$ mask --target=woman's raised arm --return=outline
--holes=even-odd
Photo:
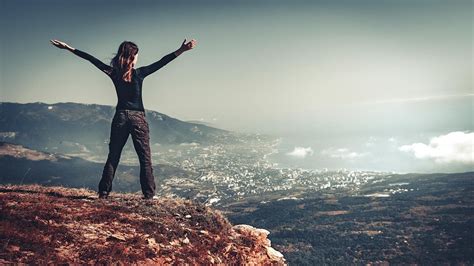
[[[105,73],[110,76],[112,72],[113,68],[110,66],[104,63],[98,59],[91,55],[85,52],[78,49],[72,47],[66,43],[58,40],[50,40],[51,43],[57,47],[61,49],[65,49],[68,50],[78,56],[89,61],[93,64],[99,69]]]
[[[186,40],[185,38],[184,40],[180,47],[175,51],[166,55],[159,60],[147,66],[144,66],[137,69],[141,76],[144,78],[158,70],[167,64],[178,56],[184,52],[189,50],[195,47],[197,42],[193,39],[187,43],[186,42],[185,44]]]

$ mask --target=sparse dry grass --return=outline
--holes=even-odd
[[[111,193],[111,199],[105,200],[98,199],[95,192],[85,189],[77,189],[30,185],[26,186],[0,186],[0,238],[2,242],[0,246],[0,263],[85,263],[93,264],[117,262],[128,263],[171,264],[189,264],[230,263],[283,264],[268,256],[266,236],[252,232],[237,232],[222,213],[197,202],[176,198],[162,198],[152,201],[142,200],[140,195]]]

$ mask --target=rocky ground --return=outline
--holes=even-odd
[[[148,201],[141,199],[141,195],[112,193],[109,199],[98,199],[96,193],[90,190],[59,187],[47,187],[35,185],[11,186],[0,186],[0,264],[17,263],[53,264],[64,263],[83,263],[94,264],[99,263],[182,264],[218,264],[286,265],[282,254],[272,248],[267,237],[269,231],[246,225],[232,225],[222,213],[197,202],[189,200],[162,197],[156,200]]]

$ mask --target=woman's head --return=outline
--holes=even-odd
[[[132,73],[133,68],[136,64],[138,56],[138,50],[139,52],[138,46],[134,43],[130,41],[123,41],[120,45],[116,54],[112,59],[110,64],[123,80],[129,82],[131,81]]]

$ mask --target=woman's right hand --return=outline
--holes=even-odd
[[[187,43],[186,44],[186,39],[184,39],[183,43],[181,45],[180,49],[183,51],[187,51],[194,48],[196,45],[196,40],[193,39]]]
[[[57,47],[61,49],[65,49],[72,50],[74,49],[66,43],[55,39],[56,40],[50,40],[51,43]]]

